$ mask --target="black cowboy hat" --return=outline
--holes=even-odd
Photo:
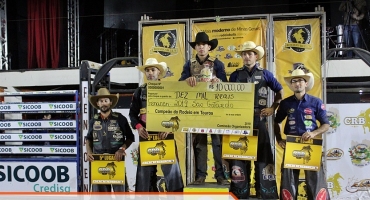
[[[205,43],[211,46],[210,51],[211,51],[216,48],[218,44],[218,40],[216,39],[209,40],[209,36],[204,32],[198,32],[197,34],[194,42],[189,42],[190,45],[194,50],[197,43]]]

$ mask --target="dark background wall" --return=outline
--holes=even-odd
[[[80,59],[98,62],[107,60],[105,45],[107,41],[114,45],[115,56],[124,56],[128,54],[128,43],[130,40],[131,56],[137,55],[138,31],[138,22],[141,16],[145,14],[150,16],[154,19],[174,19],[197,18],[219,16],[245,15],[262,14],[306,12],[313,12],[316,6],[320,5],[325,8],[327,20],[327,26],[334,27],[342,22],[342,14],[337,10],[341,1],[329,0],[252,0],[245,1],[235,0],[176,0],[172,1],[156,0],[107,0],[101,1],[79,0],[80,14]],[[8,21],[8,50],[11,55],[11,69],[27,69],[27,0],[15,0],[13,1],[7,1]],[[66,0],[61,0],[63,8],[61,19],[64,25],[61,46],[61,60],[59,66],[62,68],[67,67],[67,7]],[[102,46],[104,56],[100,55],[100,50]],[[112,37],[116,39],[113,42]]]

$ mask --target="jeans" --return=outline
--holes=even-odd
[[[200,177],[206,177],[207,175],[207,167],[208,153],[207,138],[207,134],[193,134],[193,143],[195,160],[196,172],[196,179]],[[221,177],[225,178],[222,165],[221,148],[221,141],[219,135],[213,134],[211,134],[212,142],[212,148],[216,171],[215,172],[215,178]]]
[[[353,47],[362,48],[362,40],[361,31],[358,25],[345,25],[344,28],[344,41],[346,45],[345,47]],[[353,56],[353,52],[351,51],[347,51],[347,57],[352,58]]]

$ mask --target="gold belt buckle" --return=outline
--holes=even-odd
[[[146,108],[141,108],[140,110],[140,114],[146,114],[147,111]]]

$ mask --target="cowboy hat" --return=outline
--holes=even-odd
[[[306,92],[312,89],[312,88],[314,84],[314,78],[312,73],[305,73],[304,70],[300,69],[297,69],[293,70],[290,76],[283,77],[285,82],[292,91],[294,91],[294,88],[292,87],[291,80],[294,78],[304,78],[307,83]]]
[[[255,52],[258,56],[258,59],[256,60],[259,60],[263,58],[265,52],[263,47],[262,46],[258,46],[252,41],[247,41],[243,43],[240,49],[234,51],[236,51],[240,56],[242,52],[247,51],[251,51]]]
[[[139,70],[145,74],[145,69],[148,67],[156,67],[160,72],[159,76],[158,74],[158,79],[164,78],[167,72],[167,64],[164,62],[160,62],[159,64],[156,58],[148,58],[146,61],[145,65],[140,66],[136,66],[138,70]]]
[[[211,46],[210,50],[208,51],[211,51],[216,48],[218,44],[218,40],[216,39],[209,40],[209,36],[204,32],[198,32],[196,35],[195,41],[193,42],[189,42],[190,45],[194,50],[197,43],[205,43]]]
[[[89,95],[89,101],[91,105],[95,108],[99,110],[100,109],[97,105],[99,98],[109,98],[111,100],[112,104],[111,108],[114,108],[118,102],[119,96],[118,92],[116,95],[110,94],[109,90],[106,88],[100,88],[95,96]]]

